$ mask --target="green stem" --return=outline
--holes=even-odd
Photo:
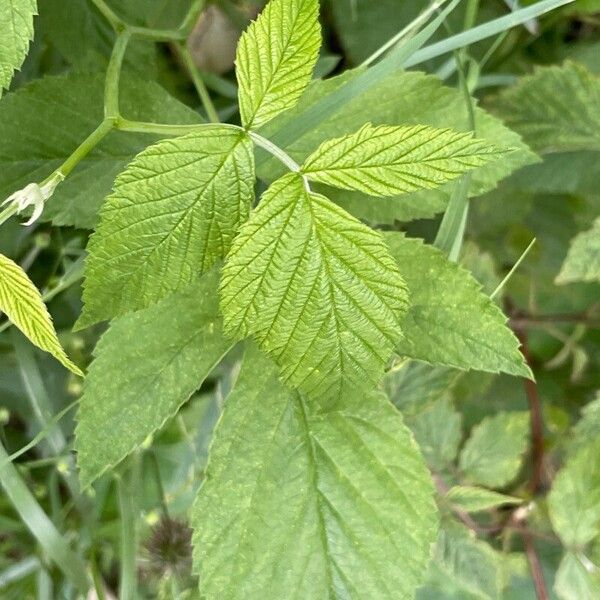
[[[105,92],[104,105],[105,119],[116,119],[120,116],[119,107],[119,84],[122,65],[124,57],[131,35],[130,30],[123,30],[117,37],[106,72]]]
[[[13,464],[6,461],[8,454],[0,442],[0,483],[3,487],[7,496],[24,523],[49,557],[61,570],[85,598],[90,587],[88,576],[83,562],[78,555],[73,552],[67,542],[49,519],[23,481]]]
[[[116,31],[118,31],[124,28],[125,24],[119,16],[108,6],[104,0],[91,0],[92,3]]]
[[[128,32],[131,36],[142,38],[157,42],[164,42],[181,41],[187,39],[188,34],[184,31],[179,30],[162,30],[136,26],[127,25],[124,31]]]
[[[219,117],[205,84],[187,47],[184,43],[177,46],[180,57],[188,71],[198,95],[208,116],[210,122],[217,123],[220,121]]]
[[[194,27],[197,22],[200,15],[204,9],[206,4],[206,0],[194,0],[187,14],[178,29],[180,31],[185,33],[187,37]]]
[[[65,178],[71,173],[74,169],[100,142],[114,127],[114,121],[106,118],[80,145],[66,160],[46,181],[58,174]]]
[[[0,226],[7,221],[13,216],[17,214],[18,208],[16,204],[10,203],[5,209],[0,212]]]
[[[299,173],[301,169],[300,165],[295,161],[282,149],[268,139],[261,136],[257,132],[250,131],[249,134],[250,138],[260,147],[269,152],[272,156],[276,158],[293,172]]]

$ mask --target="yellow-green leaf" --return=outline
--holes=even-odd
[[[81,370],[70,361],[60,343],[49,314],[40,293],[24,271],[15,262],[0,254],[0,311],[4,312],[11,322],[22,331],[31,342],[41,349],[51,354],[63,365],[77,375],[83,376]]]
[[[272,0],[257,19],[243,35],[238,46],[236,64],[239,87],[239,100],[242,122],[247,128],[255,129],[266,123],[282,112],[293,107],[302,93],[309,84],[318,56],[321,39],[318,18],[319,0]]]

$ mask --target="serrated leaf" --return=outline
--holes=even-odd
[[[284,377],[307,394],[341,398],[345,393],[377,385],[394,346],[401,336],[400,321],[406,309],[406,293],[402,278],[380,235],[359,222],[322,196],[307,191],[300,175],[289,173],[270,187],[234,242],[223,271],[221,290],[221,305],[227,330],[241,338],[252,334],[280,366]]]
[[[568,62],[564,65],[538,68],[534,74],[521,79],[517,85],[504,91],[492,105],[510,127],[522,135],[527,143],[538,152],[545,153],[584,150],[600,150],[600,78],[593,75],[584,67],[572,62]]]
[[[555,478],[548,500],[549,512],[554,529],[566,546],[571,547],[583,546],[596,537],[600,530],[600,444],[597,439],[584,446],[575,454],[571,456]]]
[[[280,113],[293,107],[311,79],[313,70],[317,60],[321,41],[318,17],[319,0],[271,0],[257,19],[242,36],[238,45],[236,60],[236,69],[239,86],[239,103],[243,126],[249,129],[256,129],[268,122]]]
[[[423,189],[433,189],[453,180],[470,171],[502,156],[503,152],[478,139],[469,133],[460,133],[447,129],[438,129],[422,125],[410,127],[374,126],[368,122],[356,133],[326,141],[305,161],[302,170],[310,180],[330,185],[341,189],[358,191],[374,196],[395,196]]]
[[[562,600],[597,600],[600,596],[600,568],[592,563],[588,558],[581,554],[567,552],[562,559],[557,572],[554,586],[558,597]]]
[[[564,284],[582,281],[589,282],[600,282],[600,218],[598,218],[590,230],[580,234],[573,239],[566,259],[556,280],[557,283]]]
[[[461,414],[457,412],[448,398],[443,398],[425,408],[410,419],[408,423],[430,467],[435,471],[443,471],[455,460],[462,437],[462,419]]]
[[[398,264],[409,289],[410,307],[403,324],[404,338],[396,348],[399,354],[436,364],[492,372],[505,372],[516,376],[531,377],[531,373],[520,352],[518,339],[506,325],[506,318],[497,305],[481,291],[481,285],[463,268],[449,261],[443,253],[431,246],[423,244],[421,240],[407,238],[397,233],[388,233],[385,237],[391,252]]]
[[[472,429],[471,433],[460,455],[460,468],[472,482],[491,488],[502,488],[514,480],[522,467],[524,455],[527,450],[529,441],[529,413],[523,412],[503,412],[484,419]]]
[[[71,74],[62,76],[47,76],[5,96],[0,102],[0,201],[35,179],[41,181],[62,164],[103,119],[104,74]],[[140,151],[157,140],[157,136],[124,132],[111,132],[76,168],[56,190],[51,201],[47,203],[42,218],[50,220],[56,225],[66,225],[91,229],[96,225],[99,208],[111,190],[115,178]],[[169,123],[197,124],[201,121],[197,113],[172,97],[159,85],[127,74],[120,84],[120,101],[123,114],[133,120]]]
[[[105,319],[147,307],[192,282],[226,255],[239,226],[247,219],[254,194],[254,160],[252,143],[244,133],[224,126],[208,126],[205,130],[178,138],[163,141],[143,151],[116,180],[113,192],[102,207],[100,224],[89,242],[84,293],[84,312],[77,326],[83,327]]]
[[[376,126],[393,124],[410,126],[421,125],[467,132],[469,121],[463,95],[460,90],[444,86],[438,78],[421,73],[397,71],[362,94],[352,96],[346,103],[337,106],[335,114],[324,114],[319,124],[289,143],[281,141],[292,125],[302,120],[314,105],[352,79],[361,76],[363,69],[356,69],[333,78],[311,84],[295,108],[278,117],[260,132],[283,148],[300,164],[326,140],[354,133],[358,127],[370,122]],[[390,223],[418,218],[429,218],[445,209],[453,186],[449,185],[439,190],[414,192],[400,197],[374,199],[358,192],[339,191],[332,189],[325,191],[325,195],[356,216],[373,223]],[[470,196],[479,195],[494,188],[498,181],[522,166],[539,160],[523,142],[518,134],[504,126],[499,120],[477,106],[475,110],[478,137],[490,145],[516,149],[501,160],[489,163],[473,171]],[[263,165],[259,158],[258,167],[259,176],[267,178],[283,171],[272,159]]]
[[[410,599],[421,582],[435,536],[437,520],[431,479],[416,446],[397,411],[380,394],[371,392],[361,397],[348,398],[335,410],[322,410],[319,405],[284,387],[272,362],[254,350],[249,350],[235,389],[227,400],[213,443],[205,481],[193,510],[195,568],[200,576],[200,591],[207,599],[316,598],[340,599],[353,597]]]
[[[223,335],[217,299],[218,272],[212,271],[181,292],[148,309],[115,320],[97,345],[79,406],[75,442],[82,485],[86,487],[105,471],[118,463],[165,423],[198,388],[232,345]]]
[[[83,376],[81,370],[70,361],[60,343],[49,313],[38,290],[21,267],[5,256],[0,255],[0,309],[17,328],[36,346],[55,357],[60,363],[76,375]]]
[[[37,13],[37,0],[0,0],[0,98],[4,89],[8,87],[12,79],[15,70],[20,68],[28,52],[30,42],[34,36],[33,18]]]
[[[448,491],[445,497],[452,505],[462,510],[469,512],[477,512],[491,509],[510,504],[520,504],[524,501],[519,498],[498,493],[493,491],[478,487],[462,486],[455,486]]]

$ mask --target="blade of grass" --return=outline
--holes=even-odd
[[[137,600],[137,572],[136,565],[137,543],[137,521],[136,517],[137,505],[137,497],[136,492],[139,486],[140,474],[140,464],[139,455],[134,454],[129,461],[129,469],[117,479],[117,489],[121,528],[121,577],[119,595],[120,600]]]
[[[78,555],[74,553],[67,542],[47,516],[25,484],[14,465],[6,461],[8,454],[4,446],[0,443],[0,482],[6,494],[23,522],[48,556],[81,593],[85,596],[90,587],[85,565]]]
[[[537,241],[537,238],[534,238],[522,254],[518,260],[506,276],[501,282],[490,296],[491,299],[495,299],[500,292],[507,284],[518,269],[529,253]]]
[[[427,61],[502,33],[507,30],[520,25],[565,5],[572,3],[575,0],[544,0],[531,6],[517,10],[507,15],[472,28],[443,40],[420,49],[411,55],[404,64],[405,68],[413,67]]]

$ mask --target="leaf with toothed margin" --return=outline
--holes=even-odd
[[[234,389],[226,401],[223,415],[216,430],[204,482],[192,512],[195,569],[200,577],[200,593],[208,600],[245,600],[249,598],[300,598],[305,599],[380,598],[412,599],[424,577],[438,523],[431,478],[418,448],[400,415],[382,394],[372,390],[364,395],[344,398],[334,409],[327,409],[283,386],[274,363],[250,346]]]
[[[441,251],[416,239],[405,238],[402,234],[389,232],[384,236],[409,289],[410,307],[403,323],[404,337],[397,347],[398,354],[431,363],[469,370],[478,370],[496,373],[503,372],[517,376],[533,377],[519,349],[519,342],[506,323],[506,317],[495,303],[482,292],[482,287],[467,270],[449,261]]]
[[[348,393],[377,385],[394,347],[401,337],[401,319],[408,305],[404,282],[380,235],[355,219],[321,195],[308,191],[299,175],[289,174],[276,181],[265,193],[260,203],[236,238],[224,266],[221,287],[221,304],[226,330],[240,339],[252,334],[280,366],[284,377],[307,394],[325,397],[341,397]]]
[[[9,320],[36,346],[55,357],[61,364],[76,375],[83,376],[81,371],[67,356],[60,343],[50,315],[38,290],[22,268],[7,257],[0,255],[0,314],[5,313]]]
[[[324,142],[304,163],[302,170],[310,180],[346,190],[363,192],[372,196],[395,196],[423,189],[437,188],[476,168],[502,157],[505,153],[468,133],[460,133],[447,129],[439,129],[426,126],[395,127],[389,126],[374,127],[370,122],[353,134]]]
[[[198,388],[233,344],[224,337],[218,312],[217,291],[218,273],[214,270],[184,290],[147,309],[115,320],[97,345],[79,406],[75,442],[82,485],[86,487],[105,471],[118,463],[165,423]]]
[[[247,129],[255,129],[266,123],[282,112],[294,106],[311,79],[314,67],[318,58],[321,39],[318,17],[319,9],[319,0],[271,0],[259,17],[243,34],[238,45],[236,59],[236,71],[239,84],[239,102],[242,122]]]
[[[28,52],[30,43],[34,35],[33,18],[37,13],[37,0],[0,0],[0,98],[3,90],[8,87],[15,71],[20,68]]]
[[[204,130],[181,137],[160,142],[142,152],[117,179],[113,192],[102,207],[100,224],[89,242],[84,293],[84,311],[77,325],[82,327],[149,306],[171,293],[188,285],[225,256],[240,225],[247,219],[254,194],[254,160],[252,143],[243,132],[224,126],[208,126]]]
[[[573,239],[567,256],[559,274],[556,279],[556,283],[561,284],[565,284],[582,281],[589,282],[600,282],[600,217],[594,223],[591,229],[578,235]]]

